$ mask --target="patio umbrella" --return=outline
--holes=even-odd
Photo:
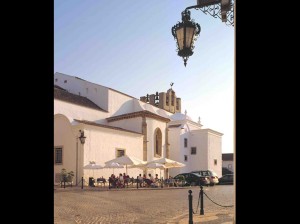
[[[158,163],[147,163],[145,164],[132,165],[127,168],[134,168],[149,169],[160,169],[160,179],[161,177],[161,170],[167,168],[165,165]]]
[[[148,165],[152,164],[157,163],[164,165],[164,168],[170,169],[171,168],[177,168],[184,167],[185,165],[185,164],[178,162],[177,161],[166,158],[161,158],[159,159],[158,159],[148,162]]]
[[[173,168],[184,167],[185,165],[185,164],[169,159],[165,158],[162,158],[148,162],[148,164],[157,163],[161,164],[165,166],[165,168]]]
[[[114,173],[114,168],[124,168],[124,166],[120,164],[115,162],[111,162],[111,163],[104,164],[106,165],[102,168],[112,168],[113,170],[113,175]]]
[[[147,163],[145,162],[144,161],[132,156],[128,156],[127,155],[119,157],[118,157],[114,159],[110,160],[104,163],[107,164],[114,162],[118,163],[122,165],[125,165],[126,169],[126,176],[127,174],[127,165],[134,165],[143,164]]]
[[[157,169],[157,167],[160,171],[160,179],[161,177],[161,170],[167,168],[165,165],[158,163],[149,163],[145,166],[149,169]]]
[[[93,177],[94,175],[94,170],[97,169],[102,169],[103,167],[102,166],[95,163],[95,161],[90,161],[89,164],[86,165],[82,168],[86,169],[90,169],[93,170]]]

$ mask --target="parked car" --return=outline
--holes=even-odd
[[[227,184],[225,185],[233,184],[234,182],[234,174],[226,174],[219,178],[219,185],[223,184],[223,185]]]
[[[177,175],[173,178],[176,180],[181,180],[182,182],[183,178],[185,182],[184,186],[197,186],[201,185],[204,186],[204,185],[208,186],[210,184],[209,177],[203,176],[199,175],[201,174],[193,173],[182,173]]]
[[[217,175],[214,171],[210,170],[202,170],[198,171],[194,171],[190,173],[196,173],[202,176],[208,176],[210,181],[210,186],[214,186],[214,185],[219,183],[219,179]]]
[[[233,172],[227,168],[226,167],[222,167],[222,175],[231,174],[233,174]]]

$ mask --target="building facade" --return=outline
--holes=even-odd
[[[55,72],[54,77],[54,177],[55,183],[59,182],[58,177],[62,168],[74,172],[77,185],[81,178],[87,179],[91,176],[109,178],[113,169],[87,170],[82,167],[93,161],[103,166],[105,162],[123,155],[133,156],[144,161],[150,161],[164,157],[184,163],[186,166],[182,168],[174,168],[164,171],[162,177],[169,175],[174,176],[179,173],[202,169],[212,169],[221,176],[221,138],[222,134],[210,129],[202,129],[201,121],[195,122],[186,114],[181,114],[181,99],[176,96],[175,91],[171,88],[165,93],[159,93],[160,102],[156,102],[150,97],[152,103],[148,103],[143,99],[139,100],[126,94],[113,89],[89,82],[76,77]],[[135,177],[144,171],[137,168],[128,169],[128,175]],[[79,137],[82,131],[86,138],[83,145]],[[114,169],[115,174],[124,173],[126,169]],[[148,173],[154,174],[155,170],[148,170]]]

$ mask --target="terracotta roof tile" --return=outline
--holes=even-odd
[[[108,122],[110,122],[124,119],[128,119],[136,117],[148,117],[152,118],[166,122],[168,122],[171,120],[168,118],[166,118],[162,116],[155,114],[146,110],[142,111],[141,111],[129,113],[120,115],[107,118],[106,118]]]
[[[136,132],[129,130],[117,127],[107,125],[99,124],[94,122],[83,120],[73,119],[76,121],[80,123],[91,125],[100,127],[112,129],[122,131],[128,132],[136,134],[138,134],[142,135],[142,133]]]
[[[83,106],[94,109],[99,110],[104,112],[108,112],[98,106],[90,100],[88,98],[81,96],[73,94],[62,88],[56,85],[54,85],[54,98],[60,100],[78,105]]]
[[[178,124],[176,125],[169,125],[168,128],[174,128],[182,126],[180,125],[182,124]]]

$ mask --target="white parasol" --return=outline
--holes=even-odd
[[[118,157],[114,159],[110,160],[104,163],[107,164],[114,162],[118,163],[122,165],[125,165],[126,167],[126,176],[127,174],[127,165],[134,165],[143,164],[147,163],[145,162],[144,161],[132,156],[128,156],[127,155],[119,157]]]
[[[110,163],[104,164],[106,165],[102,168],[112,168],[113,170],[113,175],[114,173],[114,169],[117,168],[124,168],[124,166],[116,162],[112,162]]]

